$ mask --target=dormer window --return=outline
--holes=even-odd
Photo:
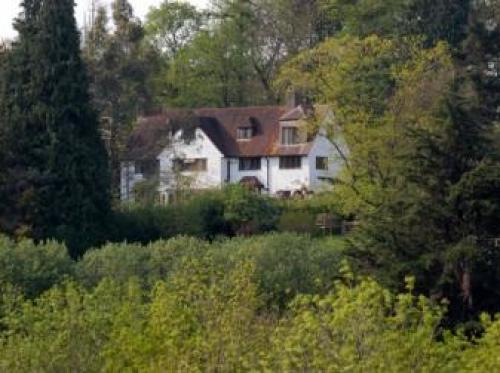
[[[288,127],[282,127],[282,131],[281,142],[282,145],[292,145],[299,144],[299,129],[296,127],[286,126]]]
[[[240,140],[249,140],[253,137],[254,133],[254,131],[253,127],[239,127],[237,130],[237,139]]]

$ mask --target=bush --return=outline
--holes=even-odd
[[[261,196],[246,187],[239,185],[229,185],[223,190],[224,212],[224,217],[231,227],[234,233],[238,235],[247,235],[266,232],[274,229],[279,215],[279,210],[275,205],[273,200],[268,197]]]
[[[74,263],[68,254],[67,248],[63,245],[55,242],[49,242],[37,245],[32,240],[23,240],[17,243],[3,236],[0,236],[0,284],[10,284],[16,287],[26,296],[30,298],[34,298],[58,283],[61,283],[63,279],[73,274],[74,267]]]
[[[160,206],[135,206],[122,209],[115,212],[114,223],[115,228],[110,237],[110,241],[117,242],[136,242],[146,244],[161,239],[167,239],[179,235],[188,235],[205,239],[212,239],[219,235],[230,234],[228,226],[224,219],[223,203],[218,195],[214,193],[206,193],[194,197],[178,205]]]
[[[88,287],[94,287],[103,280],[107,278],[121,283],[125,283],[132,278],[137,279],[142,286],[151,289],[159,280],[166,280],[185,257],[203,257],[208,250],[209,243],[194,238],[184,237],[179,237],[165,241],[158,241],[145,246],[136,244],[109,244],[102,248],[87,252],[81,260],[77,263],[75,272],[76,278],[80,283]]]
[[[139,242],[145,244],[161,239],[167,239],[179,235],[187,235],[205,239],[212,240],[219,236],[230,236],[238,234],[253,234],[268,231],[275,228],[279,212],[270,199],[259,195],[241,186],[231,186],[219,191],[211,191],[195,194],[191,197],[177,204],[165,206],[129,206],[115,212],[114,221],[114,230],[110,234],[109,242]]]
[[[278,222],[277,227],[278,231],[283,232],[288,232],[305,233],[315,235],[320,232],[316,224],[316,215],[312,213],[304,211],[285,210],[281,215]]]
[[[259,287],[259,292],[264,299],[268,307],[280,309],[285,308],[289,300],[301,293],[325,293],[330,287],[334,279],[338,278],[340,265],[343,258],[343,247],[339,241],[326,240],[313,240],[308,236],[289,233],[290,234],[272,234],[243,239],[242,238],[230,240],[212,246],[211,253],[215,258],[231,267],[242,261],[247,260],[255,264],[254,279]]]
[[[23,301],[13,304],[5,316],[0,331],[0,371],[13,372],[38,371],[91,371],[322,371],[397,372],[482,371],[497,368],[495,350],[498,344],[498,324],[489,325],[485,338],[478,340],[476,348],[459,336],[438,332],[444,309],[426,298],[414,296],[411,292],[394,295],[371,279],[356,280],[352,274],[344,271],[344,277],[325,295],[301,295],[294,298],[290,311],[282,315],[263,309],[255,282],[255,265],[243,259],[228,270],[209,257],[182,259],[175,274],[166,282],[159,281],[152,291],[144,290],[133,279],[127,282],[104,280],[95,288],[87,289],[70,282],[51,289],[35,301]]]

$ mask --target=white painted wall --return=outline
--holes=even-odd
[[[143,175],[139,173],[135,173],[135,162],[121,162],[121,180],[120,193],[122,201],[126,201],[133,202],[134,200],[133,190],[136,184],[144,180]]]
[[[264,156],[261,160],[261,170],[257,170],[239,171],[239,158],[231,158],[225,159],[225,162],[229,162],[231,167],[230,172],[230,183],[239,183],[243,177],[257,177],[266,189],[268,185],[267,174],[267,162]],[[227,176],[227,170],[224,176]]]
[[[182,132],[178,131],[173,138],[173,144],[165,149],[158,157],[160,164],[160,184],[159,188],[160,192],[164,192],[175,187],[175,179],[173,169],[173,161],[176,159],[188,159],[207,158],[207,170],[196,172],[182,172],[182,175],[190,180],[190,186],[195,189],[203,189],[220,187],[223,183],[223,155],[207,136],[201,129],[196,129],[194,138],[191,142],[187,143],[182,139]]]
[[[321,178],[332,178],[337,177],[343,166],[343,161],[338,154],[336,147],[323,135],[318,135],[315,140],[312,148],[309,154],[308,160],[310,173],[310,189],[316,192],[327,190],[332,188],[332,184],[321,180]],[[324,157],[328,158],[328,170],[316,170],[316,157]]]
[[[302,157],[302,167],[299,169],[280,169],[279,164],[279,157],[272,157],[270,164],[270,186],[271,184],[270,193],[273,195],[280,191],[288,191],[292,192],[304,188],[309,188],[310,184],[309,169],[309,163],[306,157]]]

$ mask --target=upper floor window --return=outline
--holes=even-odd
[[[282,128],[281,139],[281,144],[284,145],[291,145],[298,144],[299,142],[299,131],[297,127],[284,127]]]
[[[207,158],[198,158],[196,159],[180,159],[174,160],[174,170],[181,172],[203,172],[207,171]]]
[[[254,132],[252,127],[239,127],[237,130],[237,139],[240,140],[247,140],[251,139],[254,133]]]
[[[302,166],[302,157],[298,156],[284,156],[279,158],[279,165],[280,169],[300,169]]]
[[[326,157],[316,157],[316,169],[319,170],[328,170],[328,158]]]
[[[259,157],[250,157],[248,158],[240,158],[239,161],[239,170],[241,171],[260,170],[261,168],[261,158]]]

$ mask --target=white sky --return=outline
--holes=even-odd
[[[8,38],[12,38],[15,36],[15,32],[12,28],[12,21],[18,14],[20,10],[19,4],[21,3],[21,0],[0,0],[0,39]],[[136,15],[143,19],[148,10],[152,6],[158,6],[163,0],[128,0],[134,8]],[[81,26],[85,10],[87,10],[91,0],[74,0],[77,4],[75,15]],[[205,7],[208,3],[208,0],[186,0],[189,2],[201,8]],[[111,0],[99,0],[103,4],[110,3]]]

